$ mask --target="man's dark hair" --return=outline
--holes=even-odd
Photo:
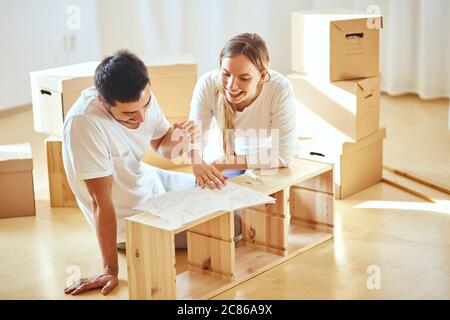
[[[94,77],[95,86],[100,97],[110,106],[114,106],[116,102],[131,102],[138,101],[142,91],[149,82],[150,82],[147,69],[144,63],[134,54],[126,50],[119,50],[113,55],[103,59],[96,69]]]

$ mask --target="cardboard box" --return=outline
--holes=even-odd
[[[35,202],[33,182],[33,163],[30,146],[27,142],[27,144],[1,145],[0,150],[0,218],[5,218],[27,216],[31,216],[35,215]]]
[[[35,131],[57,136],[62,136],[63,123],[65,116],[80,95],[81,91],[93,85],[93,75],[98,62],[90,62],[80,64],[72,65],[34,72],[30,72],[32,98],[34,125]]]
[[[353,141],[357,141],[375,132],[379,127],[380,93],[380,77],[376,77],[333,82],[326,82],[301,74],[292,74],[287,76],[292,84],[295,91],[296,97],[300,104],[308,109],[329,126],[337,130]]]
[[[151,148],[150,148],[141,160],[143,162],[156,167],[163,169],[171,169],[183,167],[189,165],[188,160],[180,157],[173,160],[166,159],[159,155]],[[170,124],[172,125],[175,123],[180,123],[187,120],[187,116],[186,118],[167,118]]]
[[[76,199],[69,185],[64,167],[62,156],[62,139],[57,137],[50,137],[45,140],[46,145],[49,186],[50,200],[51,207],[78,207]]]
[[[148,68],[152,91],[156,96],[162,111],[167,118],[188,118],[190,109],[190,105],[194,88],[197,80],[197,66],[192,57],[188,55],[178,55],[176,56],[168,56],[163,59],[146,59],[144,60]]]
[[[382,180],[383,150],[383,140],[386,136],[386,129],[382,128],[358,142],[350,142],[337,139],[331,136],[309,139],[299,139],[299,157],[324,162],[335,164],[335,172],[334,176],[335,182],[335,194],[337,199],[343,199],[372,185]]]
[[[90,62],[81,64],[73,65],[30,73],[33,108],[34,125],[35,131],[58,137],[62,137],[63,122],[68,111],[79,97],[83,90],[93,85],[93,77],[99,62]],[[169,56],[163,59],[157,58],[142,59],[148,67],[152,91],[156,96],[163,112],[168,117],[188,117],[193,90],[197,79],[197,67],[192,57],[185,55]]]
[[[317,10],[293,12],[291,16],[291,34],[292,70],[316,77],[326,81],[335,81],[378,76],[379,72],[379,28],[382,28],[382,17],[379,15],[359,13],[354,11],[337,9],[332,11]]]

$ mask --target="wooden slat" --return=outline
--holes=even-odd
[[[292,188],[290,197],[291,211],[291,219],[305,221],[311,223],[319,223],[331,226],[334,226],[334,200],[333,195],[301,188]]]
[[[267,204],[253,207],[252,209],[256,210],[270,214],[281,216],[285,216],[289,215],[289,188],[287,188],[269,195],[277,200],[272,204]]]
[[[193,227],[189,229],[189,231],[204,235],[222,240],[226,240],[230,241],[233,240],[234,234],[234,213],[226,213],[216,218],[212,219]]]
[[[193,267],[213,272],[232,280],[234,275],[235,260],[234,245],[233,241],[220,240],[188,231],[187,235],[188,247],[188,264]]]
[[[62,142],[61,138],[51,137],[46,139],[47,159],[48,173],[50,197],[50,202],[52,207],[78,207],[76,199],[69,185],[65,171],[62,158]]]
[[[400,175],[388,170],[383,170],[383,181],[392,185],[398,188],[408,192],[421,198],[431,202],[437,203],[440,201],[446,201],[450,200],[450,195],[437,189],[421,183],[415,180],[411,180],[410,178],[403,175]]]
[[[383,175],[384,177],[386,171],[388,171],[394,173],[394,174],[402,176],[408,179],[424,185],[428,187],[436,190],[440,192],[445,193],[450,196],[450,189],[447,187],[434,182],[429,181],[414,174],[406,171],[404,170],[397,169],[386,165],[383,165]]]
[[[288,217],[283,217],[275,216],[256,210],[251,209],[246,209],[242,217],[243,238],[245,242],[252,243],[260,246],[265,249],[267,247],[269,252],[274,252],[273,248],[277,254],[286,255],[287,245]]]
[[[129,299],[176,299],[176,281],[175,258],[174,233],[170,231],[163,230],[126,220],[126,243]]]
[[[298,184],[296,186],[328,193],[333,193],[334,187],[333,171],[330,171],[329,172],[313,177]]]

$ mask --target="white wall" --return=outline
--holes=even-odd
[[[290,11],[313,8],[313,0],[207,0],[136,0],[131,3],[124,0],[97,0],[99,21],[99,29],[102,53],[109,54],[120,48],[127,48],[142,56],[156,56],[175,53],[191,53],[198,63],[199,74],[218,66],[218,55],[226,40],[241,32],[257,32],[267,40],[271,55],[271,68],[286,73],[290,71]]]
[[[286,74],[290,72],[290,13],[297,10],[344,7],[363,11],[372,3],[379,6],[385,19],[385,26],[381,33],[381,53],[382,89],[390,93],[419,92],[424,97],[445,96],[450,90],[449,71],[450,65],[448,49],[450,42],[445,32],[450,24],[448,17],[450,2],[445,0],[244,0],[42,0],[0,0],[0,110],[31,102],[29,72],[63,65],[99,59],[121,48],[127,48],[143,57],[180,53],[191,53],[197,62],[199,74],[218,66],[218,55],[225,41],[240,32],[257,32],[267,40],[271,56],[271,68]],[[74,32],[77,38],[75,49],[69,53],[65,52],[63,40],[65,34],[72,33],[66,28],[67,6],[77,4],[81,10],[81,29]],[[421,22],[421,37],[416,35],[417,21]]]
[[[99,59],[100,55],[98,40],[96,13],[96,5],[95,1],[85,0],[0,0],[0,110],[30,103],[31,99],[29,72],[69,64]],[[68,15],[66,9],[73,4],[78,5],[81,13],[80,30],[69,31],[66,25]],[[74,34],[76,39],[74,50],[70,52],[64,52],[64,38],[65,34]]]

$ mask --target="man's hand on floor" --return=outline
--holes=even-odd
[[[117,272],[105,271],[104,272],[96,276],[89,278],[84,278],[68,287],[64,289],[65,294],[76,295],[88,291],[100,288],[103,295],[107,295],[110,292],[116,287],[118,283],[118,279]]]

